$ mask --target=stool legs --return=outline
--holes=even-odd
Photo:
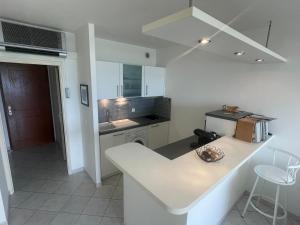
[[[277,214],[278,208],[279,197],[280,189],[280,185],[277,185],[276,194],[275,204],[274,211],[274,216],[272,225],[276,225]]]
[[[257,185],[259,180],[259,179],[258,175],[254,184],[251,192],[245,207],[242,215],[244,217],[246,213],[249,206],[250,202],[252,198]]]

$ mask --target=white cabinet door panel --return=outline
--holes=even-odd
[[[115,133],[103,135],[100,136],[100,159],[101,165],[100,163],[101,169],[101,178],[106,177],[110,175],[112,175],[118,172],[118,169],[106,158],[105,151],[109,148],[126,143],[126,137],[125,132],[117,132]]]
[[[149,148],[153,150],[168,144],[169,134],[169,122],[163,122],[165,123],[160,123],[152,125],[149,125],[148,130],[148,134],[149,134],[148,138]]]
[[[165,75],[166,71],[165,68],[148,66],[145,66],[145,77],[144,75],[145,83],[145,96],[164,96],[165,94]]]
[[[98,99],[112,99],[117,98],[120,94],[121,89],[120,84],[120,64],[118,63],[110,62],[98,61],[96,62],[97,82],[97,89]]]

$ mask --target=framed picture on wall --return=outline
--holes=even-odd
[[[89,105],[89,100],[88,89],[88,85],[82,84],[80,84],[80,90],[81,100],[81,104],[82,104],[88,107]]]

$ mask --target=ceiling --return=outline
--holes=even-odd
[[[169,47],[171,43],[147,36],[142,34],[141,30],[143,25],[188,7],[188,0],[0,0],[0,17],[45,26],[61,29],[67,31],[73,32],[81,26],[89,22],[94,23],[96,28],[96,36],[102,38],[154,48]],[[194,0],[194,5],[225,23],[232,22],[231,26],[241,31],[244,30],[267,27],[268,20],[272,20],[274,26],[285,28],[290,27],[290,32],[286,35],[292,35],[300,20],[300,0],[198,0]]]

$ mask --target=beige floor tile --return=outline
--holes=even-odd
[[[116,199],[117,201],[117,199],[122,200],[123,198],[123,187],[121,186],[117,186],[117,187],[114,192],[112,198],[112,199]]]
[[[83,210],[83,214],[90,215],[103,216],[108,206],[109,202],[109,200],[107,199],[92,198],[88,203],[84,211]]]
[[[89,197],[75,196],[71,196],[71,197],[68,201],[64,206],[61,211],[65,212],[74,213],[81,213],[86,207],[90,199]]]
[[[53,211],[57,212],[60,211],[70,198],[71,197],[67,195],[51,194],[50,195],[49,199],[46,200],[40,208],[42,210]]]
[[[100,225],[123,225],[124,223],[122,218],[117,218],[103,217],[102,221],[101,221]]]
[[[9,213],[9,217],[8,219],[9,225],[24,225],[24,224],[34,213],[34,211],[33,210],[23,209],[11,208]]]
[[[27,185],[22,188],[22,191],[28,191],[35,192],[39,191],[42,187],[43,186],[46,184],[47,180],[41,179],[32,179],[34,180],[30,181]]]
[[[43,211],[38,211],[23,225],[47,225],[55,218],[56,214],[51,212]]]
[[[256,212],[250,212],[246,214],[245,219],[247,225],[270,225],[267,220],[264,216]]]
[[[245,221],[243,219],[240,214],[237,210],[232,210],[227,216],[225,220],[222,224],[223,225],[246,225]]]
[[[117,185],[119,183],[121,176],[122,175],[119,174],[112,176],[103,180],[103,185]]]
[[[89,197],[93,196],[96,190],[96,185],[92,183],[81,183],[76,189],[73,193],[73,195],[83,196],[85,197]]]
[[[64,183],[61,181],[48,180],[38,191],[38,192],[49,193],[53,193],[60,188],[60,186]]]
[[[99,225],[102,219],[101,217],[97,216],[81,215],[75,225]]]
[[[52,220],[53,221],[49,224],[52,225],[74,225],[76,223],[80,216],[79,214],[60,213]]]
[[[111,200],[107,209],[105,213],[105,216],[112,217],[124,217],[123,201],[121,200]]]
[[[12,207],[18,207],[20,204],[34,194],[31,192],[16,191],[15,193],[14,191],[14,194],[10,196],[9,202],[9,206]]]
[[[50,198],[50,194],[42,193],[34,193],[33,195],[28,198],[28,199],[21,203],[18,207],[28,209],[40,209],[41,206]]]
[[[99,198],[108,199],[112,198],[114,192],[116,188],[115,186],[111,185],[102,185],[101,187],[97,188],[95,193],[93,197]]]

